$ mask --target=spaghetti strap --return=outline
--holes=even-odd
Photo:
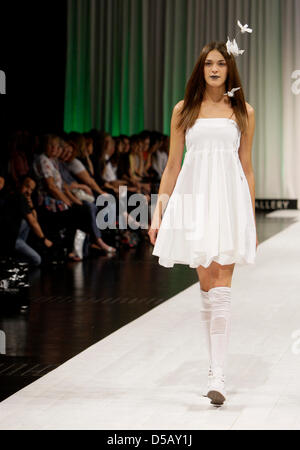
[[[234,110],[229,118],[230,119],[234,113]]]

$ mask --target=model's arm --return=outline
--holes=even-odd
[[[180,117],[179,113],[183,105],[183,99],[174,106],[172,114],[170,130],[170,148],[167,163],[162,176],[158,193],[158,200],[153,215],[151,226],[152,229],[157,230],[160,225],[163,212],[172,193],[176,183],[181,167],[185,141],[185,132],[180,128],[178,130],[176,126]],[[154,232],[150,229],[149,234],[151,242],[154,244]]]
[[[240,142],[239,155],[242,167],[248,182],[252,203],[254,217],[256,226],[255,205],[255,181],[254,172],[252,164],[252,146],[255,129],[255,112],[253,108],[247,103],[248,115],[248,127],[246,133],[242,134]]]

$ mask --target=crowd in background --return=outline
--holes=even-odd
[[[87,133],[69,132],[71,133],[37,135],[25,130],[20,130],[13,133],[7,142],[6,161],[1,163],[0,172],[0,254],[37,266],[44,262],[63,261],[67,260],[78,261],[96,254],[115,254],[120,246],[135,247],[140,240],[148,239],[148,228],[151,218],[150,202],[152,193],[157,193],[161,177],[168,159],[169,137],[158,132],[145,131],[130,136],[124,135],[113,137],[108,133],[94,129]],[[135,193],[143,193],[143,200],[149,209],[148,221],[144,228],[127,206],[128,199]],[[113,196],[116,201],[117,211],[106,214],[107,228],[102,230],[98,225],[96,217],[103,207],[96,202],[100,193],[106,197]],[[128,225],[124,230],[120,225],[119,205],[122,205],[122,217]],[[126,186],[126,198],[121,193],[120,186]]]

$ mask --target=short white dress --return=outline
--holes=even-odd
[[[256,253],[256,228],[249,186],[240,161],[238,151],[240,143],[241,133],[236,121],[229,118],[198,118],[192,127],[187,130],[185,136],[186,154],[174,188],[164,211],[152,254],[159,257],[158,262],[162,266],[170,268],[177,264],[185,264],[192,268],[196,268],[200,265],[207,268],[212,261],[225,265],[234,263],[242,265],[255,263]]]

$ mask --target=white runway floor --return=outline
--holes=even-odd
[[[232,284],[233,312],[227,372],[228,400],[222,408],[215,408],[201,394],[207,383],[207,357],[203,330],[199,321],[199,287],[197,283],[107,337],[7,399],[0,404],[0,429],[91,429],[122,430],[167,429],[300,429],[300,222],[296,222],[258,246],[257,258],[255,266],[236,266]]]

